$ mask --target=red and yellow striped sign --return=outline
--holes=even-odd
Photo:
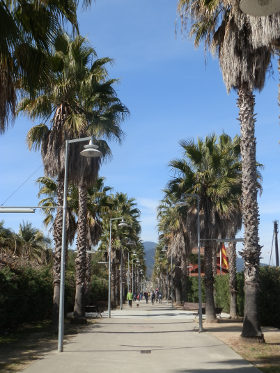
[[[229,267],[228,263],[228,259],[226,255],[226,249],[223,243],[221,250],[222,254],[222,261],[224,268],[228,269]]]

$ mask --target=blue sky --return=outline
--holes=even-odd
[[[218,61],[210,56],[205,59],[203,48],[197,50],[193,46],[193,41],[182,35],[178,26],[175,34],[177,0],[96,0],[89,9],[81,11],[79,17],[81,35],[86,36],[100,57],[108,56],[115,60],[110,69],[111,78],[119,78],[119,83],[116,87],[119,97],[129,109],[131,114],[123,124],[125,135],[122,145],[112,143],[113,160],[102,165],[100,175],[106,177],[107,185],[113,186],[115,191],[124,192],[135,198],[141,211],[142,239],[157,241],[156,221],[156,207],[162,196],[162,191],[172,174],[168,166],[169,160],[182,156],[178,142],[183,139],[202,137],[214,132],[220,134],[224,131],[232,136],[240,133],[235,93],[227,94],[218,65]],[[278,88],[278,75],[274,61],[274,73],[269,73],[264,90],[260,94],[256,92],[256,108],[257,118],[256,129],[258,161],[264,164],[263,177],[263,193],[259,199],[260,209],[260,243],[264,246],[263,253],[264,261],[268,262],[272,236],[273,220],[279,220],[280,210],[278,187],[280,183],[279,165],[280,153],[280,145],[279,110],[277,102]],[[0,136],[0,170],[1,174],[0,193],[0,205],[24,182],[26,183],[4,204],[8,206],[38,205],[37,196],[38,188],[35,183],[36,178],[43,175],[43,169],[39,153],[31,152],[27,149],[25,138],[28,129],[34,124],[25,117],[19,117],[4,135]],[[42,230],[42,214],[29,215],[6,214],[1,216],[7,226],[17,231],[20,221],[30,221]]]

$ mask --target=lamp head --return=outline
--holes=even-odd
[[[258,17],[263,16],[268,16],[275,13],[280,12],[280,1],[278,0],[240,0],[240,7],[241,11],[249,15]]]
[[[126,227],[129,225],[122,219],[120,223],[117,225],[120,227]]]
[[[102,153],[98,150],[98,146],[93,144],[93,139],[91,138],[88,145],[84,145],[84,150],[81,151],[80,154],[85,157],[90,158],[97,158],[102,156]]]

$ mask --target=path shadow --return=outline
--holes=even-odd
[[[21,330],[10,335],[5,342],[0,344],[0,372],[7,373],[18,372],[20,367],[22,371],[29,364],[33,361],[43,359],[48,354],[57,350],[58,339],[57,334],[53,332],[50,323],[48,326],[37,330],[31,325],[23,330]],[[70,343],[74,337],[88,327],[88,325],[80,326],[75,326],[66,324],[65,329],[64,344]]]

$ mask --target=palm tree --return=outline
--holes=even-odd
[[[129,251],[133,250],[138,253],[139,265],[143,267],[144,262],[143,247],[140,242],[139,235],[141,231],[139,220],[140,212],[136,206],[135,199],[129,198],[126,194],[117,192],[115,195],[111,195],[111,206],[102,212],[102,228],[101,244],[100,246],[103,251],[107,250],[109,246],[108,237],[109,239],[109,231],[110,219],[113,218],[123,217],[124,221],[129,225],[127,227],[120,229],[118,227],[118,221],[112,221],[112,253],[111,251],[112,276],[111,297],[113,305],[118,304],[119,298],[119,281],[118,270],[121,260],[123,244],[127,238],[134,242],[133,247],[128,248]]]
[[[161,233],[161,236],[164,241],[167,248],[167,255],[173,257],[173,261],[175,265],[175,270],[171,269],[172,280],[175,290],[175,295],[176,303],[180,304],[185,293],[185,283],[184,278],[186,277],[187,263],[187,257],[189,254],[190,244],[189,246],[190,236],[190,229],[186,229],[185,223],[186,219],[185,212],[175,206],[174,206],[178,201],[177,197],[167,189],[164,190],[165,196],[158,208],[158,221],[159,219],[158,228]],[[188,226],[196,226],[191,224]]]
[[[46,175],[57,179],[57,206],[63,206],[63,184],[65,140],[75,137],[81,137],[91,135],[95,135],[97,139],[102,138],[113,138],[120,139],[122,132],[119,125],[121,121],[128,112],[126,108],[118,99],[112,85],[116,80],[106,80],[107,72],[104,65],[112,60],[108,58],[95,59],[96,54],[94,50],[87,45],[85,39],[79,36],[72,41],[67,35],[63,35],[57,39],[55,44],[56,48],[54,55],[56,63],[53,79],[42,90],[38,91],[34,99],[26,98],[22,100],[19,106],[19,111],[24,111],[33,119],[40,118],[49,123],[50,128],[45,124],[40,124],[32,128],[28,134],[28,143],[30,148],[41,149],[42,157]],[[78,234],[77,239],[78,244],[77,267],[77,291],[76,314],[82,315],[81,302],[85,276],[84,271],[85,265],[87,229],[86,223],[87,210],[86,206],[87,196],[87,187],[93,184],[96,179],[100,162],[95,159],[86,160],[78,155],[81,149],[78,145],[72,147],[69,156],[69,182],[78,186],[79,194]],[[54,223],[55,256],[54,265],[54,305],[57,310],[59,295],[62,217],[62,210],[58,209]],[[105,140],[97,140],[104,155],[109,154],[109,148]]]
[[[200,196],[201,229],[201,234],[202,238],[209,239],[216,238],[225,234],[222,230],[224,217],[228,219],[235,213],[237,204],[239,203],[237,192],[240,185],[240,163],[235,151],[231,151],[231,157],[226,156],[224,149],[226,143],[229,148],[236,149],[239,145],[239,140],[237,137],[232,141],[228,135],[224,134],[220,136],[217,146],[217,138],[215,135],[207,136],[204,142],[199,138],[197,144],[192,141],[182,141],[181,145],[184,151],[184,158],[170,162],[171,167],[177,172],[177,177],[175,177],[168,183],[168,189],[179,199],[183,199],[185,194],[196,194]],[[216,319],[213,292],[213,286],[214,282],[212,261],[213,251],[211,241],[205,241],[204,249],[205,267],[206,319],[209,323]]]
[[[19,239],[15,233],[10,229],[5,227],[4,225],[4,221],[0,221],[0,249],[1,257],[5,257],[5,258],[18,256],[19,252],[18,247]]]
[[[32,224],[27,222],[23,222],[20,226],[18,235],[20,240],[22,256],[29,261],[38,263],[39,264],[47,264],[49,261],[51,256],[49,254],[50,250],[50,239],[44,236],[42,232],[36,228],[32,227]]]
[[[17,91],[22,79],[31,95],[34,93],[34,89],[46,81],[50,72],[49,60],[48,58],[49,52],[57,35],[61,33],[62,25],[67,21],[77,30],[77,23],[76,10],[78,3],[77,1],[59,2],[41,1],[37,2],[33,1],[27,2],[16,1],[12,2],[5,0],[0,2],[0,92],[0,133],[5,131],[10,119],[14,118],[17,99]]]
[[[259,220],[257,197],[256,141],[254,133],[255,116],[254,110],[255,101],[253,93],[254,89],[261,90],[264,84],[265,76],[270,60],[270,48],[263,45],[255,48],[251,41],[252,29],[248,17],[239,10],[239,2],[235,0],[228,1],[204,0],[179,0],[179,10],[183,23],[192,20],[191,34],[195,34],[195,43],[197,44],[204,38],[206,47],[211,46],[213,50],[217,52],[225,84],[228,90],[235,89],[238,94],[239,119],[241,127],[242,188],[242,213],[244,229],[244,248],[242,255],[245,262],[245,297],[244,318],[242,334],[243,337],[263,339],[258,316],[257,305],[259,261],[261,248],[259,244],[258,228]]]

